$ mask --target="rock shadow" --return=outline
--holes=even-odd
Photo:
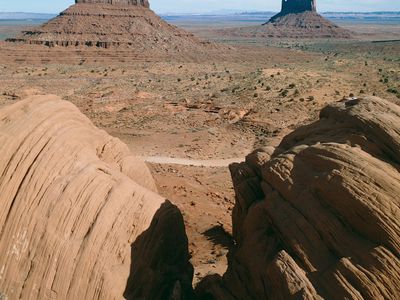
[[[182,215],[178,208],[166,200],[155,214],[148,229],[141,234],[134,242],[131,246],[131,262],[130,273],[123,296],[127,299],[144,299],[148,300],[159,299],[171,299],[176,300],[193,299],[192,278],[193,280],[193,267],[189,261],[190,257],[188,247],[188,240],[186,235],[184,223]]]
[[[221,225],[216,225],[202,233],[207,239],[215,245],[217,245],[221,246],[226,249],[230,250],[234,245],[234,241],[232,235],[227,232]]]

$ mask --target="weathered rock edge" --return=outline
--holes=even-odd
[[[94,126],[74,105],[55,96],[35,96],[4,108],[0,112],[0,292],[8,299],[120,299],[124,296],[129,299],[166,299],[172,294],[187,299],[191,299],[193,269],[189,262],[188,244],[181,213],[177,208],[157,194],[153,179],[146,165],[131,154],[126,145]]]
[[[232,164],[230,168],[236,194],[236,203],[233,213],[233,230],[237,245],[229,255],[229,267],[223,278],[216,275],[204,279],[198,286],[196,292],[200,298],[229,299],[400,299],[400,106],[375,97],[369,97],[364,99],[345,101],[330,105],[321,111],[320,120],[310,125],[298,129],[284,138],[279,147],[260,149],[249,155],[243,164]]]
[[[75,0],[75,3],[78,4],[82,3],[91,4],[100,4],[119,5],[126,5],[139,6],[143,6],[149,8],[150,6],[149,1],[147,0]]]

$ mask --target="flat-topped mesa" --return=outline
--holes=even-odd
[[[89,4],[102,4],[121,5],[126,5],[143,6],[148,8],[150,7],[149,2],[148,0],[75,0],[75,3],[78,4],[84,4],[82,3]]]

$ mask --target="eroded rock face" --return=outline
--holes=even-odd
[[[57,46],[84,49],[88,48],[123,49],[136,52],[138,56],[154,58],[175,54],[191,54],[195,56],[219,47],[214,44],[204,42],[185,31],[169,24],[163,20],[149,8],[149,3],[145,0],[138,1],[82,0],[62,12],[55,18],[40,26],[25,30],[14,38],[7,39],[8,42],[34,45],[42,45],[52,48]]]
[[[177,293],[184,299],[191,296],[192,267],[189,263],[189,253],[182,215],[177,208],[157,194],[153,179],[145,163],[135,158],[121,142],[98,129],[72,104],[53,96],[36,96],[4,108],[0,112],[0,277],[0,292],[8,299],[122,299],[124,294],[128,298],[156,299],[159,295],[167,297]]]
[[[278,24],[281,22],[279,22],[281,18],[287,15],[300,14],[308,12],[309,13],[316,14],[317,16],[316,1],[314,0],[282,0],[282,7],[281,12],[271,18],[269,22]]]
[[[298,13],[308,11],[316,11],[316,1],[314,0],[282,0],[282,8],[281,13],[286,14],[294,13]]]
[[[148,7],[150,6],[148,0],[75,0],[76,5],[77,4],[82,3],[99,4],[103,4],[122,5],[131,5]]]
[[[333,104],[322,110],[320,121],[296,130],[285,138],[278,148],[260,149],[248,156],[245,163],[232,165],[231,170],[237,200],[233,215],[234,236],[237,242],[237,248],[229,254],[229,269],[222,279],[217,276],[208,278],[199,285],[196,292],[203,297],[211,296],[217,299],[400,299],[400,107],[382,99],[373,97]]]

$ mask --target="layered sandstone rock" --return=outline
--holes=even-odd
[[[156,57],[170,53],[181,53],[185,52],[199,54],[207,50],[214,49],[215,45],[200,40],[189,33],[165,22],[149,8],[149,4],[146,0],[136,1],[83,0],[65,10],[57,17],[40,26],[23,32],[17,37],[8,39],[9,42],[48,46],[79,47],[115,48],[130,49],[139,54],[151,55]]]
[[[297,130],[285,137],[278,148],[261,149],[248,156],[245,163],[232,165],[231,170],[237,200],[233,215],[234,237],[237,243],[236,248],[230,253],[228,270],[223,278],[216,276],[207,278],[197,287],[199,296],[220,299],[400,299],[400,106],[381,99],[372,97],[358,100],[345,101],[331,105],[322,110],[320,120]]]
[[[177,294],[184,299],[191,296],[192,266],[188,263],[189,257],[187,241],[182,216],[177,208],[156,193],[154,181],[145,163],[132,156],[124,144],[97,128],[70,103],[53,96],[36,96],[4,108],[0,112],[0,278],[0,294],[7,299],[120,299],[124,296],[131,299],[164,299]]]
[[[149,7],[149,1],[147,0],[75,0],[76,5],[77,4],[82,3],[99,4],[103,4],[122,5],[129,5],[140,6]]]

